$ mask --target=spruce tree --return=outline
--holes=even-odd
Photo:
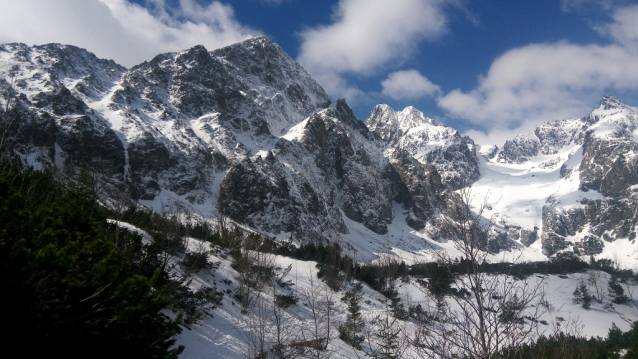
[[[581,280],[579,285],[573,293],[574,295],[574,302],[581,305],[582,308],[586,309],[590,309],[591,305],[592,297],[589,291],[587,286],[583,280]]]
[[[619,281],[618,276],[612,275],[608,283],[609,294],[612,302],[616,304],[623,304],[627,302],[628,298],[624,291],[621,285],[618,281]]]
[[[376,323],[378,326],[378,331],[374,334],[377,339],[377,344],[380,352],[370,355],[376,359],[396,359],[401,356],[397,354],[399,347],[399,336],[401,332],[397,324],[398,318],[393,315],[391,308],[388,307],[386,301],[386,308],[385,312],[377,317]]]
[[[345,323],[339,326],[339,338],[353,347],[360,350],[364,338],[361,333],[365,324],[362,317],[360,303],[362,296],[362,290],[363,288],[361,283],[357,283],[351,290],[345,293],[341,300],[347,304],[348,315]]]

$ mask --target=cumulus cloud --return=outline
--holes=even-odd
[[[416,99],[430,96],[434,96],[440,93],[441,91],[440,87],[429,80],[418,71],[414,69],[392,72],[385,81],[381,83],[383,88],[382,93],[396,100],[407,99]]]
[[[638,5],[626,7],[615,12],[612,16],[614,20],[611,24],[596,27],[602,34],[607,35],[614,39],[617,42],[629,48],[633,48],[634,50],[638,50]]]
[[[241,24],[235,19],[232,7],[215,1],[204,7],[194,0],[179,0],[175,7],[169,7],[167,0],[148,0],[153,6],[145,8],[125,0],[26,0],[17,1],[0,0],[0,6],[3,10],[0,14],[0,42],[24,42],[30,44],[39,44],[53,42],[71,44],[85,48],[95,53],[98,57],[110,58],[126,66],[132,66],[163,52],[177,51],[200,44],[210,49],[219,48],[258,35],[258,32]]]
[[[344,81],[342,75],[347,74],[368,75],[387,65],[391,61],[401,61],[413,54],[419,41],[436,39],[447,31],[446,20],[443,11],[443,6],[451,1],[441,0],[340,0],[333,15],[334,22],[330,25],[307,29],[300,34],[302,41],[298,61],[334,96],[354,95],[361,92]]]
[[[453,117],[468,120],[485,129],[513,129],[523,124],[536,123],[553,118],[563,118],[586,114],[592,110],[591,105],[610,89],[623,90],[638,90],[638,50],[635,45],[638,34],[634,20],[638,11],[638,6],[616,9],[613,17],[614,21],[604,26],[604,30],[611,36],[615,43],[608,45],[580,45],[564,42],[545,44],[534,44],[508,51],[493,62],[487,74],[479,79],[479,86],[468,92],[454,90],[437,99],[438,105],[444,109]]]

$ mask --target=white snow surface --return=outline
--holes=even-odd
[[[537,335],[549,335],[561,330],[573,332],[589,337],[596,336],[605,337],[613,322],[623,331],[630,329],[632,322],[638,319],[638,301],[632,300],[628,304],[611,306],[606,287],[609,275],[597,270],[563,276],[551,275],[533,275],[528,280],[529,286],[541,285],[547,305],[543,307],[542,315],[536,319],[541,321]],[[225,293],[221,305],[190,328],[183,327],[182,333],[178,336],[176,345],[185,345],[185,350],[180,357],[184,359],[223,358],[244,358],[250,353],[246,338],[251,324],[250,319],[253,308],[243,312],[239,303],[232,295],[238,287],[239,274],[231,267],[230,257],[222,250],[209,255],[209,262],[220,262],[219,269],[212,271],[201,271],[190,275],[190,286],[194,291],[204,286],[214,286]],[[306,340],[312,337],[309,331],[312,325],[312,316],[304,296],[312,287],[325,289],[325,285],[317,277],[316,263],[312,261],[302,261],[280,256],[269,255],[276,270],[274,274],[280,278],[289,266],[290,272],[281,279],[291,284],[289,289],[267,286],[262,289],[260,295],[267,300],[272,300],[275,288],[278,294],[291,294],[299,298],[297,304],[285,309],[284,320],[293,330],[287,342]],[[333,325],[327,350],[333,354],[333,358],[364,357],[362,352],[355,353],[354,349],[339,339],[336,327],[345,321],[347,314],[347,305],[339,300],[352,287],[352,283],[346,282],[340,291],[332,292],[335,305]],[[396,285],[405,306],[420,304],[424,307],[434,304],[414,278],[405,281],[397,280]],[[385,311],[385,297],[364,284],[363,297],[361,301],[361,310],[365,319],[369,321]],[[595,300],[587,311],[573,301],[573,292],[582,280],[594,296],[600,294],[602,303]],[[210,244],[191,238],[187,238],[188,251],[211,251]],[[142,234],[145,238],[150,237],[141,230],[127,223],[114,221],[119,226]],[[624,287],[627,294],[632,296],[638,288],[638,284],[630,280]],[[409,331],[416,329],[413,321],[400,323]],[[274,328],[270,328],[269,335],[273,334]],[[173,261],[179,261],[180,257],[174,257]],[[536,308],[529,306],[530,313]],[[596,292],[596,283],[601,293]],[[448,299],[450,305],[454,307],[454,303]]]

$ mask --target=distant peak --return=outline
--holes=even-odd
[[[406,129],[417,126],[421,125],[426,124],[436,125],[436,123],[422,112],[416,108],[412,106],[408,106],[402,110],[399,114],[399,120],[401,127]]]
[[[625,104],[619,99],[615,97],[610,95],[605,95],[607,96],[604,96],[600,103],[600,107],[605,110],[621,109],[627,107],[627,105]]]
[[[246,45],[259,44],[263,45],[267,45],[272,44],[272,42],[268,36],[264,35],[260,35],[255,37],[247,39],[239,43],[239,44]]]
[[[208,52],[208,50],[202,45],[196,45],[186,50],[186,52],[193,53],[202,52]]]
[[[193,61],[201,63],[206,63],[210,60],[210,56],[208,50],[202,45],[196,45],[179,53],[176,60],[178,62],[188,62]],[[153,62],[157,61],[162,59],[161,55],[157,55],[153,60]]]

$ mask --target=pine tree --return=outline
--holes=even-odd
[[[376,321],[379,327],[378,331],[375,335],[377,339],[377,344],[379,348],[379,352],[372,356],[376,359],[396,359],[401,356],[397,354],[399,347],[399,336],[401,331],[397,324],[398,318],[392,314],[392,310],[388,307],[386,302],[386,311],[378,317]]]

